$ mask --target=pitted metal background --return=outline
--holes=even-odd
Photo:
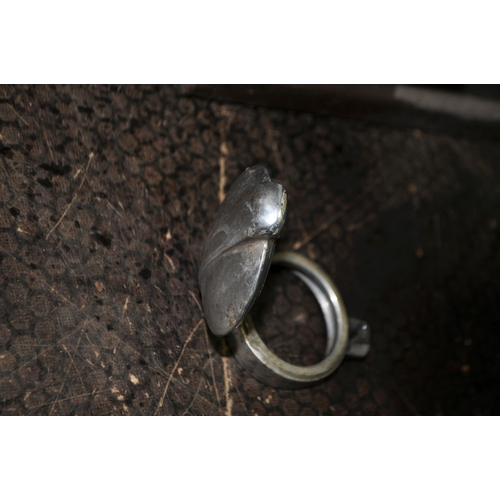
[[[497,414],[500,409],[500,342],[498,337],[500,282],[500,149],[498,141],[470,136],[454,136],[309,114],[224,104],[179,96],[174,87],[0,87],[0,414],[236,414]],[[226,188],[248,165],[265,164],[273,179],[287,186],[290,214],[276,250],[299,250],[327,270],[341,291],[349,314],[366,319],[372,328],[372,349],[366,361],[346,361],[326,382],[298,391],[279,391],[263,385],[248,376],[229,355],[226,347],[207,334],[200,309],[197,275],[202,246]],[[299,301],[297,283],[291,282],[271,296],[278,306],[269,318],[277,330]],[[318,315],[312,315],[300,329],[302,343],[313,345]]]

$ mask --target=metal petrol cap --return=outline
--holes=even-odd
[[[199,281],[205,318],[211,331],[218,336],[224,336],[239,326],[251,310],[263,287],[272,261],[276,239],[280,236],[286,217],[287,195],[285,187],[272,181],[267,171],[262,165],[246,169],[232,185],[219,209],[212,228],[207,238],[200,263]]]

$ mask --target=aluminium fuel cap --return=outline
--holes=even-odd
[[[304,387],[327,377],[338,367],[346,355],[361,357],[367,356],[370,346],[370,329],[364,321],[348,318],[340,293],[325,271],[316,264],[298,253],[290,252],[279,253],[273,257],[276,241],[282,232],[286,217],[287,195],[285,188],[280,184],[272,181],[266,169],[262,165],[246,169],[232,185],[219,209],[203,250],[199,273],[199,281],[205,318],[210,329],[216,337],[227,336],[229,345],[238,362],[256,379],[274,387],[290,389]],[[300,366],[291,364],[276,356],[264,343],[255,328],[249,314],[265,283],[271,264],[288,267],[310,288],[320,305],[326,325],[327,343],[325,358],[314,366]]]

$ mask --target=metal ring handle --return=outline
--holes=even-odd
[[[283,360],[274,354],[264,343],[255,328],[248,314],[239,328],[228,335],[228,341],[232,351],[238,361],[253,377],[262,382],[277,388],[295,389],[309,385],[326,377],[336,370],[346,355],[349,345],[349,322],[344,305],[339,292],[329,276],[317,265],[302,255],[292,252],[275,253],[272,263],[293,269],[291,270],[311,289],[319,303],[323,313],[327,330],[327,345],[325,358],[319,363],[309,366],[297,366]]]

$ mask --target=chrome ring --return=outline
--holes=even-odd
[[[327,345],[325,358],[319,363],[309,366],[297,366],[283,360],[274,354],[265,344],[254,327],[250,315],[246,316],[240,327],[228,335],[228,342],[233,353],[238,361],[253,377],[262,382],[277,388],[295,389],[307,386],[326,377],[336,370],[346,355],[349,345],[349,322],[344,305],[338,290],[327,274],[317,265],[302,255],[292,252],[275,253],[272,264],[290,268],[312,291],[319,303],[325,319],[327,334]]]

